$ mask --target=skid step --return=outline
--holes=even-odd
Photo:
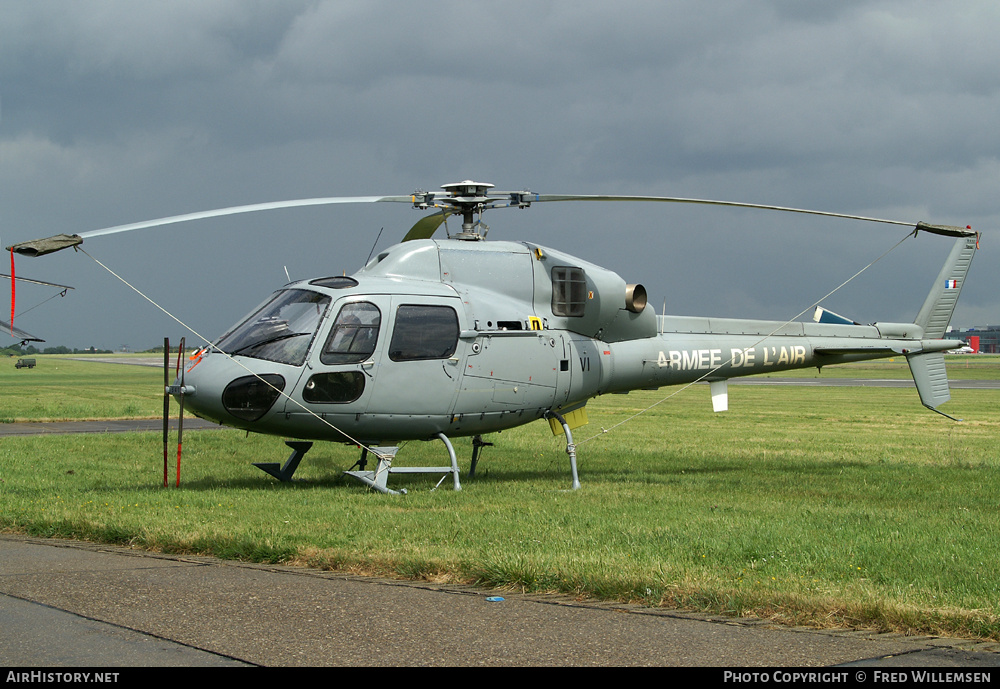
[[[343,472],[378,491],[387,494],[405,494],[405,489],[398,491],[388,488],[387,484],[389,474],[415,474],[419,473],[436,474],[452,474],[453,478],[454,490],[461,491],[457,460],[454,449],[446,436],[442,433],[438,433],[437,437],[443,441],[448,451],[451,462],[450,466],[430,467],[404,467],[392,465],[399,446],[363,448],[360,461],[355,465],[360,469],[356,471],[352,470]],[[374,471],[366,470],[369,449],[377,456],[376,467]]]

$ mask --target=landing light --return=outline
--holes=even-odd
[[[263,417],[273,405],[285,387],[285,379],[279,374],[264,374],[259,376],[245,376],[234,380],[228,384],[222,395],[222,402],[225,409],[235,417],[245,421],[255,421]]]

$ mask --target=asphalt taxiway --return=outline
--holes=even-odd
[[[208,557],[174,556],[90,543],[0,535],[0,665],[11,667],[73,667],[402,666],[610,666],[794,667],[851,666],[850,677],[884,667],[1000,667],[1000,644],[855,631],[792,629],[772,626],[767,621],[692,614],[679,611],[581,601],[570,598],[482,590],[469,587],[360,577],[300,568],[232,562]]]

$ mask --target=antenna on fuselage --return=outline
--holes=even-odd
[[[384,229],[384,225],[380,230],[375,240],[368,256],[365,261],[364,265],[367,265],[371,258],[373,254],[378,242],[381,235]]]

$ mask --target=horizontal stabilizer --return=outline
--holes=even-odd
[[[904,349],[898,345],[892,346],[876,340],[870,345],[865,345],[825,346],[817,347],[813,350],[816,354],[821,355],[853,354],[870,355],[876,355],[880,353],[888,355],[894,354],[904,354]]]
[[[847,325],[858,325],[857,322],[834,313],[818,305],[815,309],[813,316],[813,320],[818,323],[829,323]]]

